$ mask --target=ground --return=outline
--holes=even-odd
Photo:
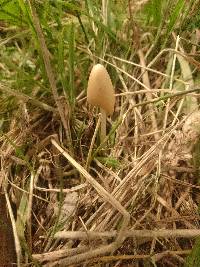
[[[25,1],[18,0],[10,1],[0,0],[0,149],[1,161],[0,184],[1,188],[0,223],[1,250],[6,249],[0,259],[0,265],[10,266],[13,261],[19,266],[168,266],[199,266],[199,244],[200,228],[199,205],[199,146],[200,121],[199,100],[200,65],[199,60],[200,25],[199,0],[159,1],[155,0],[137,1],[90,1],[41,1],[37,0]],[[101,116],[99,108],[91,106],[87,101],[87,92],[88,80],[92,67],[99,63],[105,67],[111,79],[115,93],[115,102],[114,113],[106,118],[106,137],[103,141],[101,137]]]

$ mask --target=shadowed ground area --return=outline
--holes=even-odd
[[[2,194],[0,194],[0,265],[1,267],[5,267],[16,266],[16,255],[14,241],[13,236],[13,232],[11,223],[7,209],[6,204],[6,200],[4,195]]]

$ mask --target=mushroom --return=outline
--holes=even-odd
[[[89,78],[88,82],[87,95],[87,99],[88,103],[94,106],[100,107],[101,119],[100,142],[101,140],[102,143],[106,136],[106,118],[108,115],[112,115],[114,111],[115,98],[114,89],[109,75],[107,71],[104,66],[100,64],[96,64],[92,69]]]

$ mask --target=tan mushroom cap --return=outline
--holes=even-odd
[[[100,64],[96,64],[92,69],[89,78],[88,82],[87,95],[87,100],[89,104],[100,107],[101,108],[105,111],[107,115],[111,115],[114,111],[115,99],[114,89],[109,75],[107,71],[103,65]]]

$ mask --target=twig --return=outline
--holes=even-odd
[[[133,237],[134,238],[143,238],[141,239],[150,238],[178,238],[182,237],[187,238],[194,238],[198,236],[200,236],[200,229],[174,229],[152,230],[134,230],[129,229],[131,230],[125,230],[124,233],[124,237],[127,238]],[[93,231],[89,231],[85,232],[81,231],[60,231],[55,234],[55,238],[62,239],[74,239],[83,240],[88,239],[93,240],[100,239],[105,238],[103,239],[108,239],[116,237],[117,233],[116,231],[97,232]]]
[[[64,257],[67,257],[75,255],[78,253],[86,252],[85,251],[89,249],[86,247],[79,247],[81,248],[64,249],[62,249],[54,251],[41,254],[34,254],[32,255],[33,259],[37,260],[41,262],[48,261],[54,261]]]
[[[84,253],[77,254],[73,256],[66,258],[61,259],[52,263],[48,263],[47,265],[43,265],[44,267],[48,267],[67,266],[72,266],[72,264],[77,264],[81,262],[86,261],[92,258],[109,253],[113,252],[113,250],[117,249],[116,242],[114,242],[109,245],[101,246],[99,248],[92,250],[88,251]]]
[[[107,256],[97,257],[90,261],[90,263],[93,262],[105,262],[112,261],[125,260],[148,259],[152,258],[156,261],[158,261],[164,257],[167,256],[169,257],[171,255],[187,255],[192,251],[190,250],[170,251],[169,250],[159,253],[150,255],[146,254],[128,255],[123,255]],[[63,250],[65,249],[42,254],[37,254],[33,255],[33,258],[36,259],[41,262],[47,261],[50,262],[56,259],[64,257],[69,256],[69,250]],[[76,252],[75,251],[76,249],[71,249],[71,254]],[[49,263],[48,262],[47,264],[42,266],[47,267],[49,266]],[[81,249],[83,250],[84,248],[79,248],[79,252]]]
[[[186,250],[174,251],[170,251],[168,250],[163,252],[151,255],[146,254],[136,255],[125,255],[107,256],[99,257],[92,260],[92,262],[103,262],[114,261],[125,260],[148,259],[152,258],[156,261],[158,261],[162,259],[162,258],[167,256],[168,257],[171,255],[187,255],[192,251],[190,250]]]

